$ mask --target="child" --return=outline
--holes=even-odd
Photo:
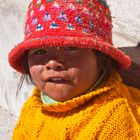
[[[37,0],[33,0],[29,7],[25,27],[25,40],[12,49],[9,55],[9,62],[12,67],[25,75],[30,77],[35,86],[32,96],[27,101],[22,109],[19,120],[13,134],[13,140],[93,140],[108,140],[112,139],[115,140],[140,139],[140,92],[137,88],[129,87],[122,83],[122,79],[116,70],[125,70],[130,66],[131,62],[130,58],[121,51],[113,47],[112,42],[112,32],[111,17],[108,5],[104,0]]]

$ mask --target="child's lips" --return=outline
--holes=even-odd
[[[45,82],[56,83],[70,83],[70,79],[69,81],[66,77],[60,76],[50,76],[46,78]]]

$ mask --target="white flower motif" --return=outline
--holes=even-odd
[[[58,3],[56,2],[55,1],[53,5],[55,8],[59,8],[60,7]]]
[[[37,4],[37,5],[41,3],[41,0],[38,0],[36,4]]]
[[[30,13],[30,15],[31,17],[34,13],[33,9]]]
[[[83,12],[88,15],[90,15],[90,14],[89,10],[85,7],[84,6]]]
[[[44,11],[45,9],[46,8],[42,5],[41,4],[40,11]]]
[[[75,10],[75,6],[71,3],[70,2],[69,8],[73,10]]]

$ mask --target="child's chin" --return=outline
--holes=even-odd
[[[71,99],[76,95],[72,94],[75,93],[75,87],[71,85],[62,85],[58,84],[60,85],[50,86],[50,85],[45,87],[45,90],[43,90],[48,96],[56,101],[63,102]]]
[[[52,96],[50,97],[56,101],[60,102],[64,102],[72,99],[72,97],[66,96]]]
[[[53,91],[55,92],[50,92],[48,93],[47,91],[48,96],[56,101],[60,102],[64,102],[72,99],[74,97],[71,96],[71,92],[61,92],[55,91],[57,92]]]

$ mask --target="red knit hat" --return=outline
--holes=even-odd
[[[131,62],[130,58],[121,51],[115,48],[112,44],[112,24],[110,12],[109,8],[105,0],[33,0],[30,4],[28,10],[27,17],[25,25],[25,36],[24,41],[19,44],[14,48],[13,48],[9,54],[9,62],[12,67],[22,73],[26,73],[23,66],[24,58],[24,52],[27,50],[33,49],[41,47],[67,47],[72,46],[80,48],[89,48],[98,50],[112,57],[119,65],[121,69],[126,69],[130,66]]]

